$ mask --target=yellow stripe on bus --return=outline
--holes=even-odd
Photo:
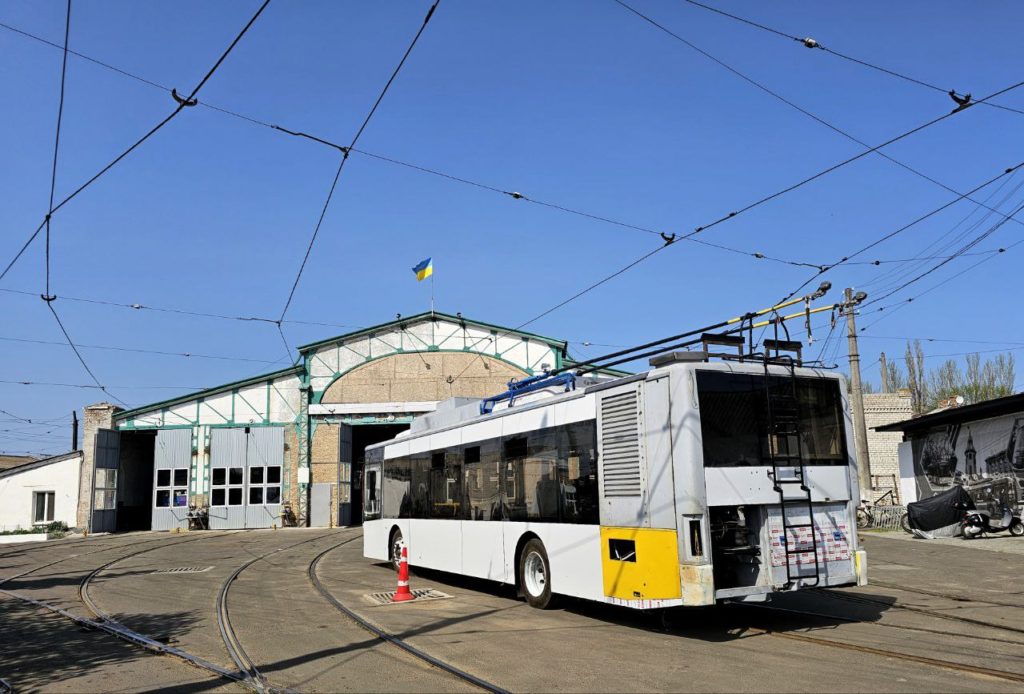
[[[669,599],[681,597],[677,535],[676,530],[641,528],[601,527],[601,542],[604,596],[628,600],[651,599]]]

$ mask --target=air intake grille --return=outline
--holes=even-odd
[[[638,412],[638,390],[632,390],[604,397],[601,402],[601,411],[602,475],[604,482],[605,495],[609,497],[633,497],[641,495],[641,481]]]

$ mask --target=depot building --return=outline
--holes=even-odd
[[[80,471],[77,525],[95,532],[187,528],[190,507],[207,510],[210,529],[271,527],[292,523],[315,526],[352,525],[361,522],[361,476],[365,446],[392,438],[407,428],[414,417],[435,410],[439,402],[455,397],[481,398],[506,391],[508,381],[573,364],[564,341],[432,311],[298,347],[300,358],[293,367],[128,410],[104,402],[85,407],[84,450]]]

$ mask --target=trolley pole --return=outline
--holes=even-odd
[[[862,498],[871,491],[870,461],[868,449],[859,356],[855,318],[855,307],[852,289],[846,288],[844,297],[845,301],[843,306],[847,320],[849,360],[851,384],[851,404],[853,412],[853,422],[857,453],[858,473],[859,484]]]

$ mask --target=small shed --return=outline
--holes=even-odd
[[[930,497],[958,484],[968,488],[990,489],[997,480],[998,488],[1019,489],[1024,480],[1024,392],[958,407],[949,408],[896,423],[875,427],[877,432],[903,432],[903,441],[899,446],[899,461],[901,496],[904,503]]]
[[[0,471],[0,532],[46,525],[60,520],[70,527],[75,527],[79,498],[79,485],[82,450],[63,454],[29,462]]]

